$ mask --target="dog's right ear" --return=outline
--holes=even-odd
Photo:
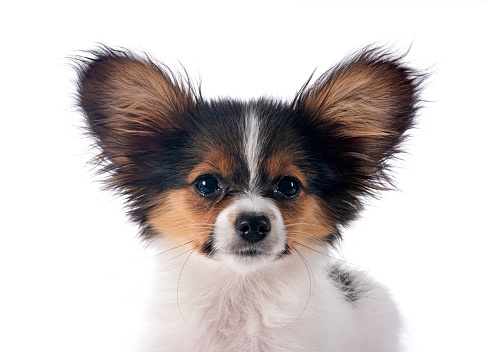
[[[165,145],[171,142],[164,138],[180,127],[195,104],[195,97],[189,84],[166,69],[146,58],[138,57],[130,52],[104,49],[92,53],[92,58],[79,60],[78,104],[85,114],[89,130],[103,151],[100,156],[108,171],[114,172],[120,177],[128,179],[136,176],[155,163],[150,156],[157,151],[164,153]]]
[[[367,47],[342,62],[318,78],[314,84],[304,87],[295,100],[297,108],[305,114],[311,124],[316,125],[323,154],[328,154],[331,163],[337,174],[350,189],[350,194],[370,193],[375,190],[385,188],[390,181],[388,173],[390,159],[401,151],[400,146],[409,128],[413,126],[416,113],[420,105],[419,95],[425,75],[407,66],[402,62],[403,58],[380,48]]]

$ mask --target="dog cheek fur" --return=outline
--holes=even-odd
[[[294,248],[300,248],[300,246],[320,247],[332,240],[329,236],[333,236],[337,231],[333,220],[321,204],[315,197],[302,193],[294,202],[293,209],[287,208],[281,208],[281,211],[286,229],[288,240],[288,246]]]
[[[222,208],[227,202],[218,206],[210,207],[195,191],[191,185],[183,188],[169,191],[160,195],[152,209],[148,221],[148,228],[153,237],[159,237],[166,238],[175,245],[185,244],[189,244],[200,252],[204,252],[204,246],[210,239],[211,233],[216,219]]]

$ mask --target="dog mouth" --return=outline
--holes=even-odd
[[[284,249],[280,251],[271,250],[264,245],[256,245],[237,247],[230,249],[220,251],[221,255],[233,257],[237,259],[239,258],[246,259],[254,259],[258,260],[259,258],[263,259],[267,258],[272,261],[283,257],[290,253],[290,249],[287,243]]]
[[[267,255],[271,254],[267,251],[261,249],[255,248],[241,248],[243,249],[238,249],[231,252],[233,254],[238,256],[249,257],[255,257],[263,255]]]
[[[271,242],[266,240],[254,243],[250,243],[246,241],[238,240],[228,246],[224,251],[227,254],[239,257],[264,257],[275,256],[277,251],[277,247],[276,249]]]
[[[223,255],[227,255],[241,257],[251,257],[268,256],[272,254],[266,247],[267,246],[252,244],[254,245],[247,245],[237,244],[228,248],[220,248],[216,247],[214,241],[211,240],[204,244],[201,251],[210,257],[214,257],[218,254]]]
[[[249,249],[239,250],[235,252],[232,254],[244,257],[253,257],[264,256],[268,256],[272,255],[277,257],[275,258],[280,258],[289,254],[290,253],[290,249],[288,245],[286,245],[285,249],[281,252],[276,255],[274,253],[270,253],[270,252],[257,249]]]
[[[203,253],[213,258],[216,254],[233,256],[242,257],[253,257],[268,256],[276,254],[270,249],[268,244],[262,242],[249,244],[242,241],[237,241],[232,244],[222,247],[216,245],[215,240],[215,234],[212,232],[210,236],[210,240],[205,243],[202,248],[202,253]]]
[[[267,264],[279,260],[291,252],[287,244],[280,248],[277,248],[270,243],[261,243],[249,244],[238,241],[226,246],[220,246],[212,241],[204,246],[203,252],[206,256],[219,262],[225,263],[235,269],[242,272],[246,272],[261,268]]]

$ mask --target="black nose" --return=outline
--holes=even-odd
[[[238,234],[245,240],[252,243],[258,242],[264,239],[269,233],[271,229],[270,221],[265,215],[254,214],[242,214],[238,216],[235,223],[235,227]]]

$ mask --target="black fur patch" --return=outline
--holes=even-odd
[[[214,253],[213,237],[211,235],[209,240],[205,243],[202,249],[203,253],[204,254],[210,257],[212,257]]]
[[[331,279],[335,282],[337,286],[343,293],[346,300],[352,303],[358,300],[361,292],[356,278],[352,274],[337,266],[333,266],[330,270],[328,274]]]

